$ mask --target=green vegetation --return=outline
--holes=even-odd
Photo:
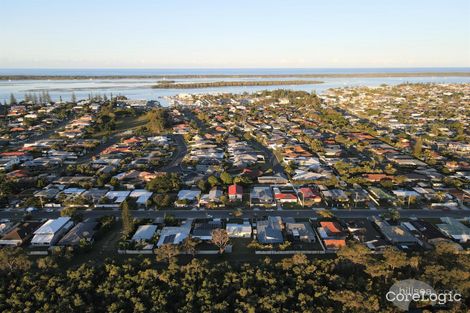
[[[437,290],[455,290],[462,294],[462,299],[469,299],[470,255],[456,253],[451,244],[439,244],[435,251],[420,255],[408,256],[400,251],[390,248],[381,255],[372,254],[363,245],[352,245],[340,250],[336,259],[310,259],[300,254],[276,262],[269,258],[254,264],[235,264],[220,260],[215,264],[205,260],[193,259],[186,264],[177,264],[177,256],[181,252],[169,245],[160,247],[157,256],[160,262],[156,264],[153,258],[134,258],[122,263],[108,260],[103,264],[84,264],[76,268],[63,269],[50,257],[46,260],[35,263],[26,260],[20,253],[12,254],[10,249],[1,249],[0,256],[2,263],[0,285],[0,309],[4,312],[310,312],[348,312],[352,313],[383,312],[395,312],[393,305],[385,299],[385,294],[396,280],[413,278],[427,282]],[[466,312],[469,304],[463,301],[454,305],[448,312]]]
[[[179,176],[175,173],[166,173],[163,175],[158,176],[147,183],[146,188],[147,190],[160,193],[165,193],[178,191],[180,188],[181,182]]]
[[[123,235],[127,236],[131,234],[134,228],[134,220],[130,212],[130,206],[126,199],[121,205],[122,224],[123,228],[122,231]]]
[[[168,112],[166,109],[162,108],[156,108],[146,113],[147,124],[146,126],[149,131],[153,134],[160,134],[166,131],[169,126],[169,117]]]

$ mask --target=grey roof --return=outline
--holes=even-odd
[[[257,221],[257,237],[259,242],[264,243],[280,243],[284,242],[282,233],[281,228],[282,219],[279,217],[268,216],[268,220]]]
[[[306,240],[310,242],[315,241],[316,237],[312,227],[311,226],[308,222],[288,222],[290,223],[286,223],[286,228],[287,232],[293,236],[299,236],[301,240],[302,239]]]
[[[439,224],[437,224],[437,227],[443,232],[447,235],[452,237],[455,236],[470,236],[470,228],[461,223],[457,220],[453,218],[447,217],[443,218],[440,219],[445,223]]]
[[[79,223],[68,232],[58,243],[58,245],[65,246],[75,246],[79,244],[81,239],[91,240],[94,236],[96,227],[100,223],[91,221],[89,222],[83,222]]]
[[[192,235],[196,237],[207,237],[212,236],[212,232],[213,230],[218,228],[222,228],[222,225],[220,221],[208,221],[210,222],[205,222],[195,223],[192,231]]]
[[[384,221],[377,218],[374,221],[376,225],[380,228],[380,230],[387,240],[394,244],[416,243],[420,243],[419,239],[415,237],[402,226],[395,225],[391,225]]]

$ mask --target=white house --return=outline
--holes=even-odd
[[[157,248],[164,244],[180,244],[183,240],[189,236],[191,229],[192,224],[192,220],[190,219],[180,226],[175,227],[171,226],[165,227],[161,230],[160,237],[157,243]]]
[[[56,219],[50,219],[46,222],[38,229],[34,232],[34,236],[31,241],[32,246],[49,246],[55,244],[60,238],[64,234],[73,226],[73,222],[70,217],[60,217]]]
[[[437,226],[441,232],[453,239],[461,243],[464,243],[470,241],[470,228],[461,223],[457,220],[449,217],[445,217],[440,219],[445,223],[437,224]]]
[[[141,225],[137,230],[133,236],[132,239],[134,241],[147,241],[151,240],[155,233],[157,229],[157,225]]]
[[[230,238],[250,238],[252,233],[252,228],[250,223],[248,222],[244,222],[243,224],[239,224],[231,223],[226,224],[226,230]]]
[[[134,189],[129,195],[129,197],[133,198],[137,198],[136,200],[136,204],[140,207],[145,207],[147,206],[147,202],[151,197],[153,193],[148,191],[144,189]]]

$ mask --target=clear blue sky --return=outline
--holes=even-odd
[[[178,0],[155,1],[147,0],[2,0],[0,6],[0,40],[0,67],[78,68],[111,67],[145,68],[284,67],[470,67],[470,0],[405,0],[383,1],[379,0],[331,1],[297,0],[293,1],[261,0],[238,1]]]

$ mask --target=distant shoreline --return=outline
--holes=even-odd
[[[470,72],[400,72],[392,73],[350,73],[301,74],[215,74],[181,74],[159,75],[0,75],[0,81],[13,80],[83,80],[106,79],[156,79],[160,80],[165,79],[191,79],[214,78],[357,78],[406,77],[428,77],[432,76],[437,77],[470,77]]]
[[[172,82],[166,83],[160,83],[152,86],[152,88],[157,89],[193,89],[202,88],[221,87],[244,86],[264,86],[287,85],[297,85],[318,84],[323,83],[322,81],[306,80],[283,80],[279,81],[228,81],[206,82],[182,83],[176,83]]]

